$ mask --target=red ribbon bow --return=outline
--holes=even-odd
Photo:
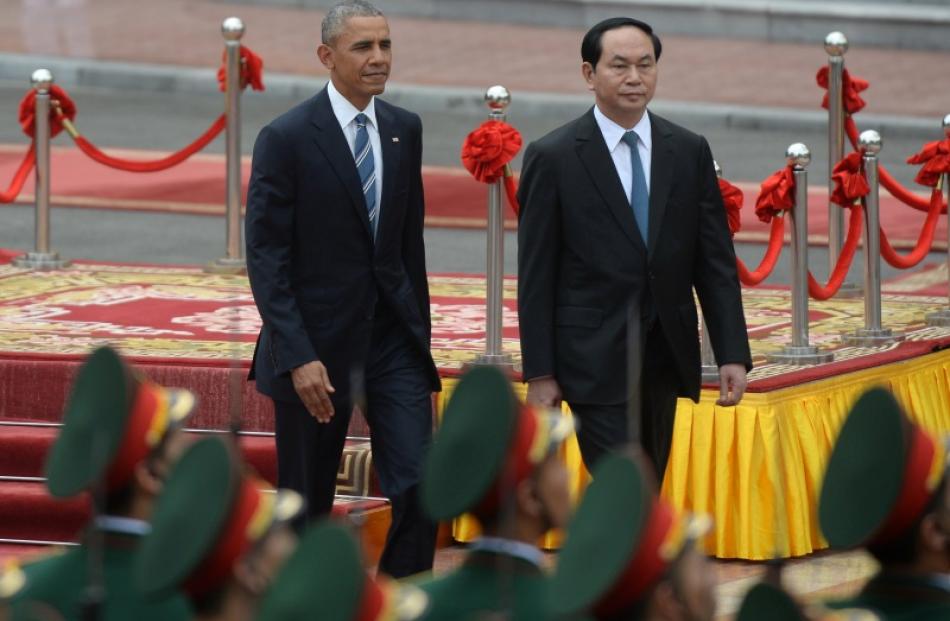
[[[762,222],[769,223],[773,217],[778,215],[782,212],[791,210],[794,205],[794,196],[795,182],[792,167],[786,167],[777,171],[763,181],[761,185],[760,193],[756,201],[755,210],[756,215]]]
[[[866,103],[859,93],[865,90],[869,87],[869,81],[856,77],[851,77],[847,69],[844,69],[842,83],[843,90],[842,95],[843,104],[847,113],[853,114],[859,111],[865,107]],[[827,90],[829,85],[829,67],[825,66],[820,69],[817,74],[816,79],[819,86]],[[826,109],[829,107],[829,95],[826,91],[822,103],[822,107]]]
[[[468,135],[465,140],[461,153],[461,159],[464,166],[478,181],[485,183],[491,183],[505,176],[505,167],[514,157],[522,146],[522,138],[519,132],[513,127],[501,121],[493,120],[488,120]]]
[[[920,152],[912,156],[906,161],[910,164],[924,164],[914,180],[921,185],[932,187],[936,186],[942,174],[950,172],[950,137],[941,141],[937,141],[926,144]]]
[[[731,235],[734,237],[741,227],[741,218],[740,211],[743,205],[744,199],[744,195],[742,191],[734,185],[724,179],[720,178],[718,181],[721,194],[727,217],[728,224]]]
[[[832,172],[832,180],[834,187],[831,197],[831,201],[843,207],[851,207],[857,199],[864,197],[870,192],[870,188],[865,177],[862,164],[862,155],[858,152],[852,152],[835,165]]]
[[[242,45],[240,48],[240,87],[243,91],[249,84],[255,91],[261,91],[265,90],[262,79],[263,69],[263,62],[261,58],[248,48]],[[226,91],[226,63],[227,51],[225,51],[222,60],[223,62],[217,73],[217,77],[219,84],[219,90],[222,92]]]
[[[77,113],[75,104],[63,89],[54,84],[50,86],[51,103],[50,110],[50,134],[51,138],[56,136],[64,129],[62,116],[73,122]],[[21,101],[19,108],[19,122],[24,133],[31,139],[35,137],[35,111],[36,89],[30,89]]]

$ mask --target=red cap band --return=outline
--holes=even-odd
[[[361,603],[358,614],[355,617],[355,621],[375,621],[379,616],[384,606],[385,600],[382,590],[378,584],[371,578],[367,575],[365,579]]]
[[[936,453],[936,447],[931,437],[916,425],[911,425],[912,432],[901,490],[890,514],[882,527],[875,535],[869,545],[884,544],[898,537],[920,517],[931,498],[935,490],[928,488],[929,475]]]
[[[473,512],[477,516],[490,516],[495,514],[502,502],[517,485],[529,477],[535,466],[529,458],[531,448],[538,430],[538,421],[534,411],[526,406],[521,406],[518,411],[518,418],[516,431],[503,465],[491,486]]]
[[[154,386],[146,382],[135,382],[136,393],[123,437],[119,445],[117,454],[108,469],[105,478],[108,492],[119,490],[131,480],[135,466],[149,455],[151,448],[147,441],[148,431],[157,412],[161,399]]]

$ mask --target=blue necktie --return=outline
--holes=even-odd
[[[366,114],[360,113],[355,118],[357,129],[354,152],[355,161],[361,182],[370,224],[374,237],[377,229],[378,209],[376,202],[376,177],[373,153],[366,124],[368,120]]]
[[[638,147],[638,136],[635,131],[631,130],[624,133],[622,140],[629,146],[631,153],[632,181],[631,190],[631,207],[644,243],[647,243],[648,235],[649,203],[649,193]]]

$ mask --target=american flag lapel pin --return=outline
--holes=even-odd
[[[392,142],[395,143],[399,143],[399,137],[395,136],[392,137]]]

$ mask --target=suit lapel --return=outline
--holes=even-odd
[[[664,120],[651,114],[650,118],[652,131],[651,176],[649,200],[648,256],[652,257],[656,246],[661,226],[667,205],[672,182],[672,173],[674,166],[674,153],[672,135]]]
[[[591,109],[580,119],[576,136],[576,151],[599,193],[607,204],[621,229],[635,246],[643,250],[643,241],[637,228],[632,209],[624,191],[614,164]]]
[[[312,122],[315,127],[314,139],[350,196],[352,206],[361,220],[368,235],[372,236],[365,199],[352,153],[341,128],[333,112],[326,87],[316,96]]]
[[[377,99],[375,107],[382,153],[383,169],[383,179],[379,220],[377,234],[377,247],[379,247],[381,239],[388,229],[388,224],[398,220],[392,212],[394,208],[392,198],[394,186],[399,176],[401,147],[397,141],[403,139],[398,125],[392,112]]]

